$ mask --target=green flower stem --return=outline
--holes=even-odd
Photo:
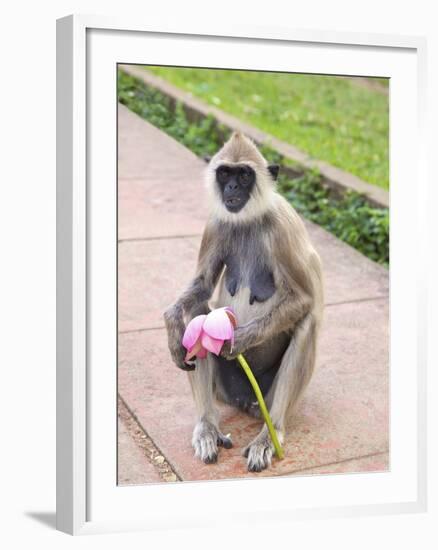
[[[258,401],[263,417],[267,426],[278,458],[283,460],[284,456],[284,453],[279,442],[276,431],[273,425],[260,388],[247,362],[242,354],[238,354],[236,357],[248,378],[251,384]]]

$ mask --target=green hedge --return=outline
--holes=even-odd
[[[300,214],[323,227],[376,262],[387,266],[389,262],[389,209],[374,208],[358,193],[348,192],[342,198],[334,197],[329,189],[322,184],[320,175],[316,171],[305,170],[301,176],[293,178],[280,174],[277,188],[293,205]],[[118,77],[118,96],[120,102],[180,142],[200,157],[210,156],[218,150],[230,133],[229,129],[217,123],[213,117],[202,118],[197,121],[189,121],[181,103],[174,104],[169,98],[153,88],[147,86],[141,81],[119,70]],[[276,151],[264,146],[262,151],[268,161],[282,164],[283,159]]]

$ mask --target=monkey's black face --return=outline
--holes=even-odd
[[[224,164],[218,167],[216,171],[216,179],[220,189],[223,203],[229,212],[236,213],[243,208],[250,198],[256,179],[256,175],[253,169],[247,165],[231,166]]]

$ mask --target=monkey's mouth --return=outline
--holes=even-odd
[[[243,206],[242,202],[243,204],[242,198],[238,197],[232,197],[225,200],[225,205],[228,210],[233,211],[237,211]]]

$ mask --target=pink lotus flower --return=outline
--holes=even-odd
[[[195,357],[202,358],[206,358],[208,350],[218,356],[225,341],[230,340],[234,343],[234,330],[237,325],[237,321],[234,313],[230,307],[223,307],[212,311],[207,315],[200,315],[191,320],[187,326],[183,337],[182,344],[188,350],[184,361],[189,361]]]

